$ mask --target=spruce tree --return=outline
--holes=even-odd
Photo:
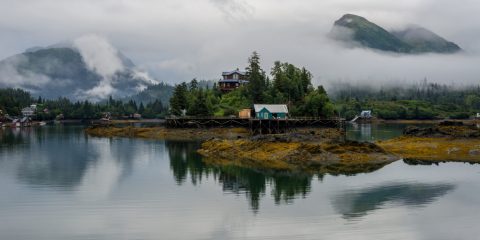
[[[173,115],[178,116],[182,115],[182,110],[186,109],[187,107],[187,85],[184,81],[184,83],[180,84],[175,87],[173,95],[171,99],[170,100],[170,108],[171,106],[170,113]]]
[[[257,52],[253,52],[252,56],[248,59],[249,65],[246,69],[246,74],[249,81],[248,88],[248,93],[250,98],[253,103],[262,103],[264,99],[263,98],[264,91],[266,90],[266,74],[262,69],[260,65],[260,58]]]

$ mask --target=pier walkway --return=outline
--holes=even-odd
[[[210,117],[206,118],[198,117],[183,117],[181,118],[166,118],[165,123],[166,127],[175,128],[199,128],[222,127],[238,127],[249,128],[252,134],[270,134],[285,133],[292,129],[306,127],[331,128],[336,128],[345,129],[346,125],[345,120],[340,118],[324,119],[326,118],[313,118],[303,117],[283,119],[277,119],[235,118],[222,118]]]

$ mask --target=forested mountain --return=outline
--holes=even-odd
[[[462,50],[459,46],[452,42],[448,41],[429,30],[421,27],[409,27],[403,30],[390,32],[374,23],[369,21],[363,17],[351,14],[346,14],[336,21],[330,35],[334,39],[349,43],[354,46],[357,45],[373,49],[401,53],[426,53],[430,52],[439,53],[454,53]]]
[[[34,48],[0,61],[0,88],[7,88],[11,87],[24,89],[37,96],[53,99],[60,97],[66,97],[72,100],[100,100],[112,95],[116,97],[124,97],[137,93],[141,89],[156,82],[135,69],[135,65],[130,60],[114,49],[109,49],[108,54],[100,53],[96,56],[94,51],[86,53],[72,45],[65,44],[44,48]]]

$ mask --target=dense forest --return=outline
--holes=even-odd
[[[350,119],[359,114],[361,110],[372,110],[374,116],[383,119],[431,119],[440,118],[463,119],[470,118],[480,111],[480,86],[465,88],[455,88],[450,86],[434,83],[430,83],[425,80],[422,83],[408,86],[375,88],[364,86],[357,86],[345,85],[337,86],[331,90],[332,96],[336,105],[336,109],[341,116]]]
[[[290,111],[290,115],[295,116],[330,117],[334,115],[334,106],[330,101],[326,92],[321,85],[315,89],[311,84],[312,74],[304,68],[300,68],[288,63],[275,62],[270,74],[272,79],[268,77],[265,71],[261,68],[259,56],[255,51],[248,61],[248,66],[246,69],[246,76],[249,81],[247,85],[240,87],[236,90],[223,94],[215,85],[211,88],[202,88],[198,86],[198,81],[195,79],[188,83],[184,82],[175,86],[173,96],[170,100],[171,115],[179,116],[185,114],[188,116],[226,116],[237,115],[239,110],[246,108],[251,108],[252,104],[256,103],[271,104],[287,104]]]
[[[115,100],[111,97],[106,101],[99,103],[94,103],[87,101],[83,101],[73,102],[66,98],[61,98],[53,100],[47,100],[40,97],[36,99],[32,97],[30,93],[26,91],[18,89],[0,89],[0,110],[2,115],[20,116],[22,108],[35,104],[37,105],[36,114],[34,118],[37,120],[50,120],[60,116],[66,119],[98,119],[109,113],[109,115],[115,118],[129,118],[135,113],[139,113],[145,118],[159,118],[165,116],[167,109],[159,99],[144,105],[142,101],[139,105],[133,100],[125,101]]]

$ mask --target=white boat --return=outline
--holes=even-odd
[[[43,121],[41,121],[40,123],[39,121],[39,126],[43,126],[47,125],[47,123]]]

